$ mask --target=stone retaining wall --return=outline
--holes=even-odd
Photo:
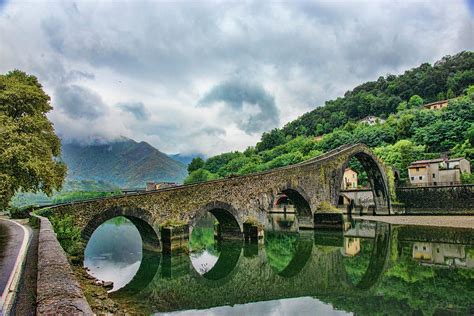
[[[474,185],[455,185],[451,186],[440,186],[418,187],[407,187],[397,188],[396,192],[398,200],[405,205],[406,210],[406,214],[474,214]]]
[[[38,245],[38,264],[36,309],[37,315],[94,315],[84,295],[81,288],[75,278],[64,251],[57,240],[56,235],[51,224],[47,218],[38,216],[40,227]]]

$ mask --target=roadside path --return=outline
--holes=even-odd
[[[20,224],[14,221],[2,218],[0,218],[0,291],[1,295],[0,300],[0,315],[6,314],[11,307],[15,295],[16,287],[20,278],[22,265],[26,252],[30,236],[30,231]]]
[[[467,228],[474,229],[474,216],[459,216],[455,215],[451,216],[442,216],[434,215],[432,216],[353,216],[354,219],[360,219],[374,221],[379,221],[388,223],[393,224],[408,225],[431,226],[444,227],[463,228]]]

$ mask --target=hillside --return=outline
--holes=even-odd
[[[259,151],[269,149],[286,142],[287,138],[293,138],[300,135],[307,136],[323,135],[332,132],[334,128],[341,127],[351,121],[356,121],[369,115],[374,115],[385,119],[391,114],[396,113],[400,103],[408,102],[411,96],[418,95],[427,103],[439,100],[448,99],[461,95],[468,86],[474,83],[474,52],[465,51],[452,56],[446,56],[432,65],[428,63],[424,63],[418,67],[406,71],[400,75],[393,75],[381,76],[377,80],[364,83],[345,93],[343,97],[332,100],[326,101],[324,106],[318,107],[295,120],[286,124],[283,128],[264,133],[261,140],[255,147]]]
[[[172,159],[149,144],[145,142],[138,143],[130,139],[122,138],[121,140],[105,144],[101,144],[83,145],[75,143],[65,144],[62,147],[62,158],[68,167],[68,173],[67,180],[89,180],[102,181],[122,188],[141,187],[145,187],[146,181],[157,181],[182,182],[186,175],[186,168],[183,164]]]
[[[289,123],[281,129],[275,129],[262,135],[261,141],[243,152],[230,152],[211,157],[204,162],[192,163],[191,174],[186,178],[185,183],[205,181],[233,175],[239,175],[266,170],[297,163],[321,154],[344,144],[363,143],[374,149],[375,153],[389,165],[399,169],[402,179],[407,177],[406,168],[410,162],[419,159],[438,157],[441,152],[449,151],[455,156],[474,160],[474,52],[463,52],[453,56],[445,57],[432,66],[426,63],[399,76],[388,75],[373,82],[367,82],[346,93],[344,97],[326,102],[325,106],[316,109]],[[423,104],[439,99],[449,99],[449,106],[442,110],[432,110],[424,109]],[[386,120],[372,126],[358,121],[368,115],[375,115]],[[356,163],[352,167],[361,172],[361,166]]]

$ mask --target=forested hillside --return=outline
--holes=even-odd
[[[389,75],[372,82],[367,82],[346,93],[344,97],[329,101],[325,105],[305,114],[281,129],[276,129],[262,135],[261,141],[243,152],[231,152],[212,157],[205,161],[195,158],[188,168],[190,174],[185,182],[189,183],[261,171],[296,163],[316,156],[344,144],[355,143],[363,143],[373,148],[379,157],[402,172],[402,177],[406,177],[406,167],[413,160],[438,156],[440,152],[451,151],[453,155],[474,158],[474,87],[474,52],[463,52],[453,56],[447,56],[433,65],[425,64],[410,70],[399,76]],[[448,108],[441,110],[426,110],[421,105],[434,101],[450,98]],[[373,115],[386,119],[386,123],[381,123],[371,126],[358,121],[367,115]]]
[[[401,102],[408,102],[413,95],[418,95],[427,103],[439,100],[449,99],[462,94],[465,88],[474,83],[474,52],[465,51],[453,56],[447,56],[432,65],[425,63],[398,76],[392,75],[381,77],[376,81],[367,82],[356,87],[351,91],[346,92],[344,96],[326,102],[324,106],[318,107],[314,110],[289,123],[281,129],[276,129],[262,135],[262,140],[255,146],[259,151],[269,149],[286,141],[288,137],[321,135],[331,132],[334,128],[342,126],[350,121],[356,121],[369,115],[373,115],[385,118],[396,111]]]
[[[182,182],[186,174],[186,169],[183,164],[172,159],[149,144],[145,142],[136,142],[133,140],[124,138],[119,141],[103,144],[82,145],[74,143],[66,144],[62,145],[62,158],[68,167],[68,171],[67,180],[74,180],[78,181],[85,180],[103,181],[122,188],[129,187],[145,187],[147,181],[159,181]]]

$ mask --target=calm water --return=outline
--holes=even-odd
[[[302,231],[298,233],[265,232],[265,238],[260,244],[218,243],[214,241],[212,225],[195,228],[191,237],[189,254],[184,253],[171,256],[142,251],[140,235],[132,223],[123,218],[115,218],[99,227],[88,243],[85,255],[85,264],[97,278],[115,283],[110,295],[114,299],[149,314],[154,313],[197,315],[268,315],[309,314],[329,315],[352,314],[406,314],[434,315],[455,314],[468,315],[474,313],[474,230],[461,230],[389,225],[380,223],[362,222],[347,223],[343,231]]]

